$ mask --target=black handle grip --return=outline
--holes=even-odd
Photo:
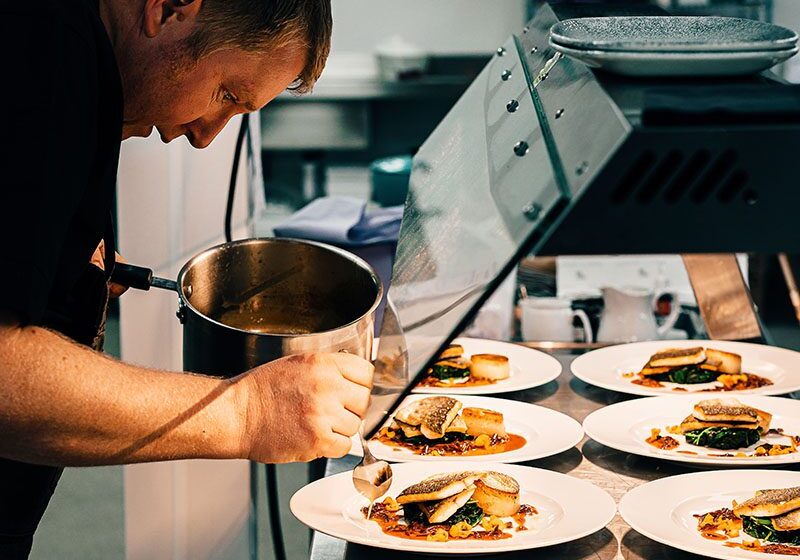
[[[111,282],[132,288],[147,291],[152,287],[153,271],[147,268],[123,263],[116,263],[110,279]]]

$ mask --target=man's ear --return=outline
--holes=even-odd
[[[143,9],[143,24],[142,28],[145,35],[149,38],[153,38],[163,31],[166,26],[176,22],[192,21],[197,17],[203,0],[146,0]]]

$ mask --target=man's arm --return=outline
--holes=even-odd
[[[367,362],[348,355],[309,355],[278,360],[230,380],[141,368],[106,357],[41,327],[21,327],[7,317],[0,325],[0,456],[35,463],[61,465],[100,465],[191,458],[247,458],[267,462],[307,460],[320,456],[342,456],[349,450],[349,436],[355,433],[369,397],[372,369]]]

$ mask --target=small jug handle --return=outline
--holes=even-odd
[[[681,313],[681,308],[677,293],[666,291],[661,291],[656,293],[653,299],[653,304],[654,308],[660,298],[665,295],[670,295],[672,298],[672,302],[670,314],[666,318],[663,324],[657,328],[657,333],[659,338],[663,338],[675,325]]]
[[[575,309],[577,310],[573,310],[573,315],[579,318],[581,322],[584,333],[584,340],[586,343],[590,343],[594,341],[593,331],[589,320],[588,316],[584,310],[580,309]]]

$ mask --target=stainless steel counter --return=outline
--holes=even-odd
[[[591,481],[611,494],[617,502],[628,490],[645,482],[665,476],[696,470],[688,466],[621,453],[584,438],[578,446],[556,456],[526,463],[531,466],[548,469]],[[635,532],[617,515],[606,528],[583,539],[557,546],[503,555],[503,558],[518,558],[550,560],[615,559],[635,560],[698,559],[702,557],[662,545]],[[607,405],[633,397],[590,386],[572,376],[569,365],[575,355],[555,354],[565,368],[559,378],[543,387],[499,396],[536,404],[561,411],[580,421],[593,411]],[[379,556],[384,560],[419,558],[431,558],[431,556],[399,553],[352,544],[315,532],[312,541],[311,560],[349,560],[372,559]],[[326,476],[351,469],[358,460],[349,456],[343,459],[328,461]]]

